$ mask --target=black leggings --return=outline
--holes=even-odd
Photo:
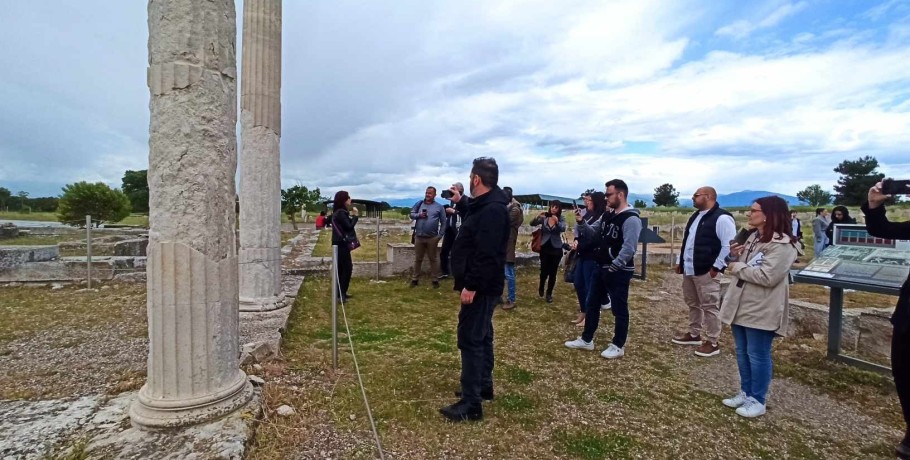
[[[542,246],[540,254],[540,265],[541,263],[540,276],[539,291],[543,291],[545,281],[546,283],[546,295],[551,296],[554,289],[559,266],[563,253],[561,248],[554,248],[548,244]]]
[[[901,405],[905,422],[908,428],[902,442],[906,445],[910,446],[910,330],[906,327],[894,327],[892,339],[891,357],[892,371],[897,392]]]
[[[352,274],[353,266],[351,252],[346,244],[338,244],[338,257],[339,297],[346,297]]]

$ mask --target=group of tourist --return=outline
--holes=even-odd
[[[821,255],[825,248],[834,244],[834,237],[833,233],[835,224],[856,224],[856,219],[850,216],[849,211],[845,206],[835,206],[832,210],[830,215],[826,208],[820,207],[815,210],[815,216],[812,223],[815,256]],[[793,219],[794,229],[798,226],[799,221],[794,214]],[[799,238],[803,237],[800,231]]]
[[[682,294],[689,311],[689,329],[671,338],[674,344],[695,346],[694,354],[706,358],[720,354],[721,323],[731,326],[740,383],[739,393],[720,401],[744,417],[757,417],[766,413],[766,398],[772,378],[772,340],[787,333],[789,314],[789,271],[801,253],[801,226],[783,199],[773,195],[754,200],[748,212],[748,228],[737,233],[733,216],[718,205],[716,190],[708,186],[699,188],[691,197],[696,210],[687,221],[676,271],[682,278]],[[498,166],[493,158],[477,158],[470,173],[470,197],[458,182],[447,191],[452,206],[442,206],[435,202],[436,188],[428,188],[423,201],[417,203],[410,213],[415,222],[415,245],[427,245],[423,253],[435,264],[435,246],[454,227],[446,257],[450,262],[437,278],[431,267],[431,280],[436,287],[440,278],[452,276],[462,305],[458,315],[457,342],[461,355],[461,391],[455,392],[458,401],[439,410],[451,422],[483,419],[482,401],[493,399],[493,309],[507,291],[503,309],[515,308],[514,253],[522,213],[510,190],[498,187]],[[566,246],[576,251],[578,260],[573,278],[580,310],[575,322],[584,328],[581,336],[564,344],[570,349],[593,350],[601,312],[607,304],[615,319],[612,337],[600,355],[608,360],[624,357],[629,327],[628,295],[642,223],[637,210],[628,204],[628,185],[616,178],[605,184],[605,191],[584,195],[585,207],[574,209],[575,226],[572,243],[561,240],[567,227],[560,203],[553,203],[530,223],[541,226],[541,267],[538,294],[551,303],[557,267]],[[905,419],[910,427],[910,282],[904,283],[893,318],[892,367]],[[332,223],[338,229],[332,243],[339,246],[339,289],[343,298],[349,298],[350,252],[344,250],[346,232],[353,232],[357,221],[356,209],[349,212],[350,196],[342,190],[335,195]],[[881,238],[910,239],[910,223],[891,223],[886,219],[880,183],[869,190],[868,202],[862,207],[870,234]],[[831,221],[826,223],[826,210],[820,207],[813,222],[816,244],[831,244],[833,224],[855,222],[844,207],[835,207]],[[910,458],[910,428],[896,451],[900,458]],[[732,278],[721,300],[721,273]],[[417,285],[418,264],[411,285]]]

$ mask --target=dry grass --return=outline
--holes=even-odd
[[[0,240],[0,246],[6,245],[15,246],[33,246],[56,245],[60,242],[78,240],[80,237],[73,235],[59,235],[37,236],[27,235],[14,238]]]
[[[353,261],[375,261],[377,257],[375,229],[358,229],[358,237],[361,243],[361,247],[351,253]],[[410,231],[402,232],[393,230],[388,232],[380,237],[380,249],[378,255],[380,261],[387,261],[387,244],[392,243],[410,243]],[[332,251],[331,242],[332,230],[328,229],[319,233],[319,237],[312,253],[312,257],[331,257]]]
[[[486,405],[484,422],[455,425],[444,422],[436,409],[453,401],[452,391],[459,388],[459,355],[455,345],[458,299],[445,282],[442,289],[408,288],[404,278],[377,285],[355,279],[348,313],[359,362],[385,451],[389,458],[619,458],[867,458],[887,455],[901,421],[889,379],[822,360],[822,344],[787,340],[778,343],[775,350],[779,376],[792,375],[772,388],[771,412],[759,420],[744,420],[720,404],[720,397],[736,390],[736,373],[731,346],[720,358],[705,360],[691,356],[691,349],[671,345],[667,339],[684,315],[676,292],[667,291],[661,273],[647,281],[632,284],[632,326],[625,359],[607,362],[596,353],[566,349],[561,343],[578,335],[568,321],[576,307],[573,290],[561,282],[553,305],[523,293],[536,292],[536,268],[519,269],[518,308],[510,312],[496,311],[496,400]],[[349,352],[342,348],[339,372],[331,369],[328,280],[311,278],[304,284],[283,344],[285,361],[265,370],[267,413],[250,458],[376,458]],[[820,416],[800,413],[802,398],[808,406],[826,401],[842,412]],[[598,350],[603,348],[612,329],[612,315],[606,314],[597,337]],[[295,407],[299,414],[286,419],[272,412],[282,403]],[[786,399],[787,388],[798,390],[797,403]],[[840,421],[833,425],[826,421],[833,416]]]

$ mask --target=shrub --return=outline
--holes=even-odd
[[[93,221],[100,222],[116,222],[128,217],[131,209],[129,199],[120,189],[113,189],[101,182],[93,183],[83,181],[72,184],[63,187],[63,193],[60,198],[58,209],[58,220],[69,225],[79,226],[84,224],[86,215],[91,215]]]

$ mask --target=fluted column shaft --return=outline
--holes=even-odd
[[[281,78],[281,0],[245,0],[243,14],[243,41],[241,85],[240,221],[240,311],[258,311],[275,309],[283,306],[281,294],[280,210],[280,131],[281,113],[280,100]]]
[[[248,403],[253,391],[243,371],[239,369],[239,324],[237,267],[235,232],[236,112],[236,20],[233,0],[150,0],[148,4],[149,48],[148,84],[151,92],[149,156],[150,222],[147,275],[148,279],[149,354],[147,379],[130,411],[133,423],[148,428],[174,427],[201,422],[230,412]]]

